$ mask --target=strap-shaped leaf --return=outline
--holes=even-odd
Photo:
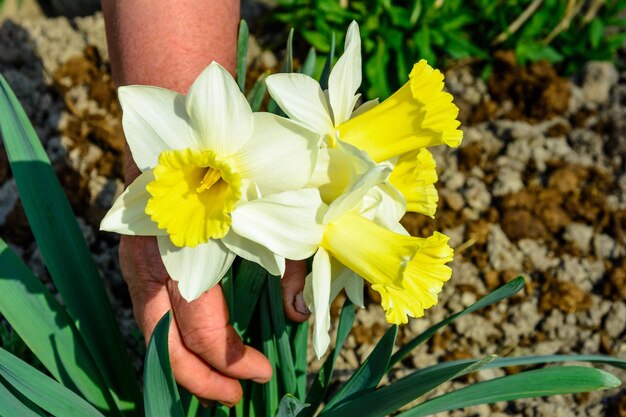
[[[230,312],[233,326],[240,336],[244,337],[258,301],[263,289],[267,272],[260,266],[252,262],[245,260],[241,260],[235,272],[234,287],[234,299],[233,308]]]
[[[327,403],[323,411],[328,411],[341,401],[347,400],[353,395],[367,391],[374,390],[380,381],[387,372],[388,365],[392,352],[397,334],[397,326],[393,324],[377,344],[374,349],[361,365],[341,388]]]
[[[304,399],[306,395],[307,375],[308,333],[309,335],[309,321],[305,321],[302,323],[296,324],[292,324],[292,328],[295,328],[292,344],[293,348],[294,366],[296,378],[296,397],[300,399]]]
[[[265,81],[269,73],[265,72],[258,78],[246,97],[248,101],[253,112],[257,112],[261,107],[267,91],[267,87]]]
[[[57,289],[63,298],[69,314],[75,322],[110,388],[115,392],[120,404],[137,403],[140,396],[133,369],[98,272],[68,201],[39,140],[22,107],[4,78],[0,75],[0,130],[21,201],[44,261]]]
[[[71,319],[56,299],[1,238],[0,240],[0,312],[55,379],[73,391],[80,394],[99,409],[115,413],[116,405],[106,386],[102,375],[82,338]]]
[[[426,341],[438,331],[460,317],[478,310],[512,296],[521,290],[524,286],[524,278],[520,276],[499,287],[490,293],[486,295],[470,306],[465,309],[450,316],[431,327],[410,341],[396,352],[392,357],[389,363],[389,369],[409,354],[412,350]]]
[[[365,392],[339,404],[327,412],[322,412],[318,417],[338,417],[349,415],[375,417],[383,417],[405,405],[411,401],[429,392],[440,385],[464,373],[478,369],[486,363],[494,359],[492,357],[488,357],[481,360],[476,360],[468,364],[460,364],[439,369],[432,369],[419,370],[403,378],[372,392]]]
[[[104,417],[95,408],[78,395],[0,347],[0,374],[4,380],[35,404],[44,410],[56,416],[79,417]]]
[[[286,327],[282,299],[280,277],[268,275],[267,280],[267,289],[268,301],[272,322],[272,327],[274,334],[274,338],[276,342],[279,361],[279,371],[284,391],[288,394],[294,395],[296,392],[296,379],[293,356],[292,355],[290,342]]]
[[[287,41],[286,48],[285,57],[283,61],[279,72],[284,73],[289,73],[293,72],[293,39],[294,29],[292,28],[289,33]],[[284,112],[278,107],[278,105],[274,99],[270,98],[268,104],[267,111],[281,116],[286,116]]]
[[[244,92],[246,79],[247,61],[247,56],[249,32],[248,27],[246,21],[242,19],[240,22],[238,35],[237,56],[237,82],[240,89],[242,93]]]
[[[518,399],[564,394],[570,394],[618,387],[621,382],[612,374],[593,368],[574,366],[548,367],[547,368],[524,372],[470,385],[452,392],[436,397],[400,414],[401,417],[421,417],[431,415],[443,411],[452,410],[482,404],[489,404],[501,401],[508,401]]]
[[[323,91],[328,88],[328,82],[334,59],[336,42],[336,37],[334,31],[332,34],[329,53],[324,66],[322,72],[320,79],[320,85]]]
[[[299,72],[308,76],[313,77],[317,56],[315,48],[311,47],[301,67]]]
[[[269,360],[273,368],[273,374],[271,379],[263,385],[264,401],[264,416],[271,416],[275,414],[277,410],[279,402],[277,367],[279,364],[279,359],[277,346],[272,327],[270,316],[270,305],[269,300],[268,287],[266,286],[260,299],[260,307],[259,311],[261,326],[262,350],[265,355]]]
[[[147,348],[144,371],[144,403],[146,416],[155,417],[183,417],[184,415],[178,390],[172,372],[169,357],[168,338],[168,334],[172,316],[171,311],[168,311],[159,321],[152,335]]]
[[[47,415],[42,411],[37,409],[36,406],[24,404],[18,397],[5,386],[5,382],[0,379],[0,417],[11,417],[15,416],[26,417],[44,417]]]
[[[310,406],[302,411],[302,417],[308,417],[313,415],[324,399],[329,387],[336,360],[352,328],[355,316],[355,310],[352,302],[346,298],[340,314],[336,339],[336,345],[327,358],[315,377],[307,395],[306,401]]]
[[[308,406],[308,404],[302,402],[295,397],[291,395],[287,394],[280,401],[276,417],[296,417],[300,412],[302,410]]]

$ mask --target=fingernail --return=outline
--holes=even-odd
[[[295,296],[294,300],[293,305],[296,311],[297,311],[301,314],[305,315],[309,315],[310,311],[306,304],[304,300],[303,294],[304,293],[300,292]]]
[[[258,384],[264,384],[268,382],[269,380],[266,378],[251,378],[251,381]]]

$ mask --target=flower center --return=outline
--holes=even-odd
[[[157,165],[154,169],[155,180],[146,187],[151,196],[146,207],[146,212],[159,227],[166,230],[172,242],[179,247],[187,246],[193,247],[212,239],[223,238],[229,230],[232,220],[230,216],[241,196],[241,180],[228,160],[221,160],[211,151],[195,151],[185,149],[162,152]]]

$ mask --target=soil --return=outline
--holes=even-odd
[[[448,235],[456,251],[453,278],[445,285],[438,305],[399,330],[399,346],[448,315],[470,305],[487,292],[521,274],[528,279],[523,293],[471,316],[461,318],[407,358],[389,378],[399,378],[413,369],[448,360],[496,354],[502,355],[600,353],[626,358],[626,73],[610,63],[591,62],[572,79],[561,78],[548,63],[537,63],[523,69],[516,66],[512,52],[500,51],[491,78],[484,82],[470,65],[460,65],[446,71],[446,84],[460,108],[465,138],[459,150],[433,148],[439,171],[439,209],[435,220],[408,213],[402,222],[414,236],[427,236],[437,229]],[[39,134],[72,205],[115,303],[119,320],[140,368],[143,348],[132,318],[128,295],[119,271],[116,236],[98,232],[98,224],[122,188],[122,165],[123,137],[120,120],[121,111],[112,82],[100,14],[83,18],[36,18],[0,21],[0,70],[15,90]],[[585,395],[514,401],[442,414],[452,416],[626,416],[626,391],[619,389]],[[0,145],[0,234],[44,280],[47,274],[27,226],[3,149]],[[357,313],[357,322],[336,365],[341,380],[364,359],[388,327],[375,292],[369,291],[367,307]],[[275,56],[252,42],[249,55],[250,73],[258,75],[279,65]],[[505,371],[493,370],[470,377],[471,382],[504,375]],[[461,380],[444,387],[447,391],[463,385]],[[626,373],[610,369],[625,381]]]

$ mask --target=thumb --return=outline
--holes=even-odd
[[[303,290],[307,273],[306,261],[298,261],[286,260],[285,272],[281,281],[283,303],[286,316],[293,321],[298,322],[302,322],[308,319],[310,312],[305,303],[303,295]]]

